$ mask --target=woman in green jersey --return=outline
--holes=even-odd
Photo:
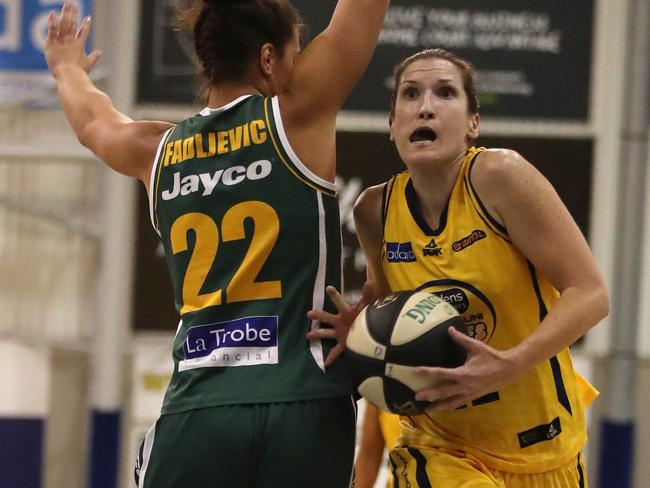
[[[84,53],[91,23],[88,17],[77,27],[77,5],[65,2],[60,15],[50,13],[45,55],[68,120],[80,141],[114,170],[142,181],[149,195],[152,222],[164,246],[180,319],[173,350],[174,370],[163,404],[161,417],[146,435],[135,474],[140,487],[302,487],[343,488],[351,484],[354,449],[355,414],[350,381],[340,363],[330,366],[333,341],[304,337],[319,324],[307,318],[307,310],[333,306],[326,300],[325,283],[340,285],[340,229],[335,185],[335,115],[366,67],[376,43],[389,0],[339,0],[327,28],[301,53],[299,39],[300,17],[288,0],[193,0],[181,14],[181,24],[191,32],[205,88],[206,109],[176,125],[164,122],[135,121],[115,109],[109,97],[95,87],[87,75],[98,59],[98,52]]]
[[[551,185],[529,162],[512,150],[475,148],[472,144],[479,134],[478,103],[470,64],[448,52],[439,49],[422,51],[403,61],[396,70],[389,132],[407,169],[384,184],[364,190],[353,210],[359,238],[368,262],[368,276],[378,297],[391,291],[419,289],[434,292],[456,307],[466,323],[468,336],[449,328],[450,337],[468,351],[465,365],[453,369],[422,367],[420,373],[429,377],[435,387],[416,393],[417,400],[432,402],[426,415],[403,417],[400,446],[390,452],[396,486],[455,488],[461,486],[481,488],[562,488],[588,485],[581,454],[586,438],[584,411],[597,392],[573,368],[568,348],[608,313],[608,292],[585,239]],[[355,311],[337,299],[341,312],[337,317],[312,311],[309,315],[332,323],[336,330],[319,332],[343,339]],[[405,260],[388,251],[395,246],[408,247],[413,253]]]

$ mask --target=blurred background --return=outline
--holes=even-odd
[[[365,262],[357,244],[351,209],[362,188],[384,181],[402,167],[388,135],[388,116],[393,66],[404,57],[426,47],[442,47],[469,59],[475,66],[481,101],[481,146],[515,148],[543,172],[555,187],[589,241],[610,288],[612,304],[610,316],[573,347],[576,366],[602,393],[589,412],[589,441],[586,454],[591,486],[606,488],[650,487],[650,421],[645,409],[650,403],[650,184],[648,145],[650,130],[650,0],[393,0],[374,58],[360,84],[347,101],[338,119],[338,179],[344,247],[344,272],[347,298],[355,300],[365,277]],[[61,8],[61,0],[0,0],[0,361],[0,488],[131,488],[135,453],[148,427],[156,420],[171,370],[171,342],[178,322],[161,248],[150,223],[145,189],[127,178],[111,173],[78,143],[57,103],[55,89],[42,57],[48,11]],[[171,0],[80,0],[83,15],[93,14],[92,47],[104,50],[104,56],[92,75],[98,86],[110,94],[118,108],[134,118],[177,121],[198,112],[191,41],[175,30]],[[336,0],[293,0],[306,19],[305,41],[325,28]]]

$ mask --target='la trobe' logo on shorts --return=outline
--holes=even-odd
[[[225,367],[246,366],[278,363],[278,316],[264,316],[262,317],[249,317],[231,321],[192,327],[187,332],[187,336],[183,346],[185,358],[179,362],[179,371],[205,367]]]

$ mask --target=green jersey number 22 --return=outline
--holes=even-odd
[[[224,216],[221,227],[221,241],[227,242],[245,239],[244,221],[250,217],[254,222],[254,231],[249,248],[241,264],[226,289],[227,302],[231,303],[244,301],[281,298],[281,281],[254,281],[270,254],[276,242],[280,226],[278,215],[272,207],[262,201],[248,201],[236,205],[229,209]],[[203,213],[191,212],[176,219],[171,228],[171,242],[173,254],[177,254],[188,250],[187,233],[192,230],[195,234],[195,244],[183,282],[181,315],[208,307],[222,305],[222,289],[206,293],[200,292],[217,255],[220,241],[219,228],[217,224],[210,216]]]

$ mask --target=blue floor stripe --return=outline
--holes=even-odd
[[[43,419],[0,418],[0,487],[41,488],[43,461],[43,438],[45,422]]]

